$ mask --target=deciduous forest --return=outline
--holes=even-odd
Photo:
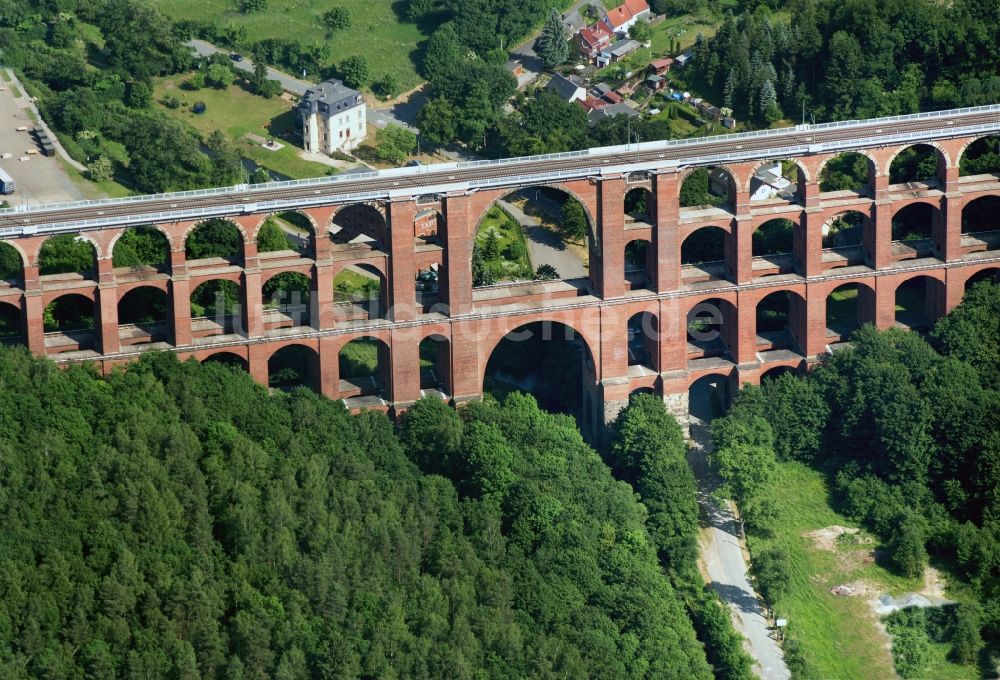
[[[272,396],[243,373],[223,365],[181,363],[169,352],[148,357],[104,379],[85,365],[62,370],[19,349],[1,349],[0,359],[0,512],[0,673],[3,677],[90,678],[532,677],[709,678],[710,668],[685,609],[684,598],[661,569],[659,556],[690,563],[692,498],[680,499],[682,514],[643,486],[650,513],[582,440],[571,417],[546,415],[526,396],[471,405],[458,412],[436,401],[420,402],[397,433],[383,414],[348,415],[343,406],[302,389]],[[629,477],[654,466],[636,453],[624,474]],[[622,450],[644,450],[633,428]],[[721,627],[698,621],[700,630],[727,631],[724,618]],[[683,446],[674,422],[673,444]]]

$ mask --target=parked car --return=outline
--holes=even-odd
[[[239,54],[234,52],[235,53],[230,53],[230,59],[236,62],[241,62],[243,59],[242,55]]]

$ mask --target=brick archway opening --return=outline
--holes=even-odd
[[[734,177],[726,168],[719,166],[708,166],[695,169],[686,176],[681,184],[679,196],[679,205],[680,209],[689,208],[704,208],[717,207],[733,213],[737,198],[737,183]]]
[[[156,228],[147,226],[127,228],[112,245],[112,256],[113,266],[116,270],[137,271],[165,272],[169,269],[170,259],[170,245],[169,240],[165,234]]]
[[[878,170],[874,161],[866,155],[856,152],[847,152],[836,155],[824,163],[819,173],[819,188],[821,193],[846,192],[861,196],[873,196],[875,180]]]
[[[718,298],[711,298],[697,303],[688,311],[686,324],[687,332],[687,361],[733,356],[735,345],[735,331],[737,327],[737,314],[735,306],[729,301]]]
[[[0,240],[0,280],[11,284],[12,285],[19,286],[23,281],[23,261],[20,252],[13,246]]]
[[[634,390],[629,393],[629,401],[630,403],[638,396],[646,394],[655,396],[659,396],[657,390],[651,387],[642,387]]]
[[[232,352],[221,351],[212,354],[202,360],[202,364],[216,363],[231,367],[249,373],[249,364],[245,358]]]
[[[645,187],[634,187],[627,191],[624,197],[624,208],[626,224],[640,222],[648,224],[652,224],[653,197],[651,191]]]
[[[895,292],[895,322],[896,326],[920,332],[929,331],[934,321],[942,315],[945,307],[945,286],[941,281],[929,276],[919,275],[906,280],[898,285]]]
[[[801,347],[805,344],[802,335],[805,325],[805,300],[799,295],[785,289],[768,294],[756,304],[756,352],[791,351],[801,354]]]
[[[235,282],[223,279],[213,279],[199,284],[190,294],[190,310],[192,335],[197,338],[236,333],[243,329],[242,316],[243,307],[241,286]]]
[[[170,306],[167,294],[161,289],[151,286],[141,286],[131,290],[121,297],[118,303],[118,318],[120,345],[127,346],[167,341],[170,337]]]
[[[941,251],[935,235],[940,231],[940,212],[928,203],[913,203],[902,208],[892,216],[892,255],[895,260],[915,259],[932,256]]]
[[[263,317],[266,329],[301,327],[311,325],[311,296],[312,284],[309,277],[300,272],[286,271],[272,276],[262,285]]]
[[[701,377],[691,383],[688,389],[688,407],[691,420],[692,436],[696,428],[706,425],[716,418],[724,415],[732,400],[733,392],[732,380],[729,375],[718,373],[712,373]]]
[[[853,332],[863,324],[875,322],[875,293],[870,287],[857,283],[849,283],[840,286],[830,292],[826,300],[826,340],[830,345],[847,340]]]
[[[989,268],[978,271],[967,279],[964,286],[964,290],[967,291],[975,285],[981,282],[990,282],[996,285],[1000,285],[1000,267]]]
[[[962,245],[971,251],[1000,249],[1000,196],[984,196],[967,203],[962,209]]]
[[[858,211],[846,211],[837,215],[822,225],[823,263],[829,268],[859,265],[870,259],[870,254],[865,247],[865,243],[874,243],[874,235],[869,233],[872,228],[870,218]]]
[[[534,280],[584,280],[592,275],[590,263],[595,257],[595,226],[584,204],[568,191],[554,186],[529,186],[510,191],[491,204],[477,224],[470,261],[473,288],[501,285],[515,285]]]
[[[231,221],[213,217],[198,224],[185,237],[185,256],[189,263],[209,264],[215,262],[236,265],[243,265],[243,235],[239,228]]]
[[[626,290],[635,290],[648,288],[651,280],[651,272],[655,271],[655,251],[648,240],[637,239],[628,242],[625,247],[624,257]]]
[[[422,396],[433,394],[447,400],[451,392],[451,348],[450,341],[444,336],[433,334],[424,338],[419,344],[420,370],[420,387]]]
[[[658,371],[658,349],[660,338],[659,322],[655,314],[645,311],[633,315],[629,318],[627,326],[628,340],[628,366],[635,366],[650,371]]]
[[[990,135],[974,141],[965,148],[959,160],[960,176],[985,176],[992,175],[1000,177],[1000,135]]]
[[[889,181],[890,185],[918,183],[937,186],[945,170],[945,161],[940,151],[936,148],[928,144],[915,144],[904,148],[894,156],[889,166]]]
[[[577,418],[583,432],[594,433],[597,425],[603,424],[603,419],[596,415],[603,401],[596,389],[596,367],[591,349],[583,336],[570,326],[555,321],[539,321],[522,325],[506,333],[494,346],[486,363],[483,379],[483,390],[501,399],[513,390],[532,394],[543,409],[569,414]]]
[[[788,374],[793,376],[798,375],[799,371],[795,368],[791,366],[783,365],[769,369],[761,374],[760,379],[761,384],[769,381],[778,379],[780,376]]]
[[[337,321],[363,321],[386,318],[388,293],[385,275],[375,267],[365,264],[354,264],[344,268],[333,278],[334,296],[334,315]]]
[[[93,350],[97,348],[97,333],[95,329],[97,317],[96,304],[91,298],[77,294],[66,294],[52,300],[44,309],[43,324],[46,352],[52,354],[82,350]]]
[[[800,251],[802,239],[798,225],[790,219],[776,218],[763,223],[752,233],[753,278],[789,273],[802,268],[796,253]]]
[[[24,339],[24,327],[20,308],[15,305],[4,302],[0,302],[0,344],[5,345],[10,345],[25,344]]]
[[[312,222],[306,214],[298,211],[282,211],[269,216],[259,227],[256,238],[257,250],[259,254],[267,253],[276,256],[282,255],[287,256],[294,254],[304,258],[315,259],[316,255],[316,236]]]
[[[61,234],[47,239],[41,246],[38,257],[39,272],[40,276],[58,276],[64,278],[79,278],[96,280],[97,264],[97,252],[92,242],[88,239],[80,235],[68,234]]]
[[[682,281],[686,284],[712,280],[733,281],[733,273],[731,265],[732,238],[730,234],[720,227],[707,226],[693,232],[685,238],[681,246]]]
[[[387,246],[388,240],[387,236],[388,230],[385,217],[381,211],[373,205],[368,203],[357,203],[344,206],[334,215],[331,230],[331,238],[335,244],[365,245],[371,248],[380,249]]]
[[[268,387],[287,391],[300,387],[307,387],[318,393],[318,378],[320,374],[319,357],[316,351],[309,347],[299,344],[292,344],[283,347],[275,351],[268,359]]]
[[[388,398],[390,383],[390,351],[388,345],[380,339],[369,336],[364,336],[350,341],[341,348],[338,357],[341,395],[349,405],[365,406],[364,399],[373,397]]]

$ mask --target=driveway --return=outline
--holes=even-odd
[[[515,205],[502,199],[498,204],[520,223],[525,235],[532,265],[534,269],[543,264],[552,265],[556,270],[562,280],[586,277],[588,273],[582,261],[571,251],[566,246],[556,234],[541,225],[538,219],[525,213]]]
[[[268,66],[266,75],[270,79],[277,80],[285,91],[302,97],[308,89],[313,86],[313,83],[302,80]],[[229,55],[230,51],[219,48],[207,42],[195,39],[184,43],[191,47],[200,57],[209,57],[218,53]],[[254,69],[254,65],[252,60],[245,56],[239,61],[231,61],[232,65],[239,70],[252,74]]]
[[[739,535],[739,525],[729,505],[719,506],[711,496],[719,481],[709,471],[705,457],[711,446],[710,425],[694,414],[708,411],[708,404],[692,404],[691,406],[691,433],[693,441],[689,454],[689,460],[698,482],[698,498],[702,513],[709,527],[709,539],[700,541],[701,556],[707,569],[712,586],[729,608],[735,628],[745,637],[744,646],[755,660],[754,672],[764,680],[788,680],[791,676],[783,658],[782,649],[774,638],[765,617],[763,605],[747,579],[747,567]]]

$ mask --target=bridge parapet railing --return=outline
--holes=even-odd
[[[890,126],[909,121],[952,118],[983,113],[1000,112],[1000,104],[864,120],[856,120],[737,133],[707,140],[703,138],[656,141],[525,157],[449,163],[357,173],[349,173],[333,176],[252,185],[246,184],[165,194],[157,194],[35,206],[18,206],[0,210],[0,216],[26,212],[49,211],[72,208],[78,209],[110,205],[127,205],[166,200],[228,195],[244,197],[246,203],[252,203],[255,194],[288,188],[315,186],[330,187],[340,183],[379,178],[414,177],[431,174],[441,175],[441,184],[447,184],[449,178],[446,173],[451,170],[510,165],[584,157],[604,158],[637,152],[664,150],[715,143],[738,147],[740,141],[771,137],[778,139],[800,132],[821,131],[884,124]],[[687,161],[701,165],[726,160],[738,160],[742,157],[803,153],[801,146],[758,149],[739,154],[729,153],[695,157]],[[822,142],[805,147],[805,152],[836,150],[858,144],[856,139],[837,142]],[[974,134],[984,131],[996,131],[1000,124],[993,123],[971,126],[955,125],[948,133]],[[904,142],[928,136],[926,130],[907,134],[878,136],[880,143]],[[352,200],[351,194],[345,194],[340,200]],[[384,196],[388,191],[381,191],[371,198]]]

